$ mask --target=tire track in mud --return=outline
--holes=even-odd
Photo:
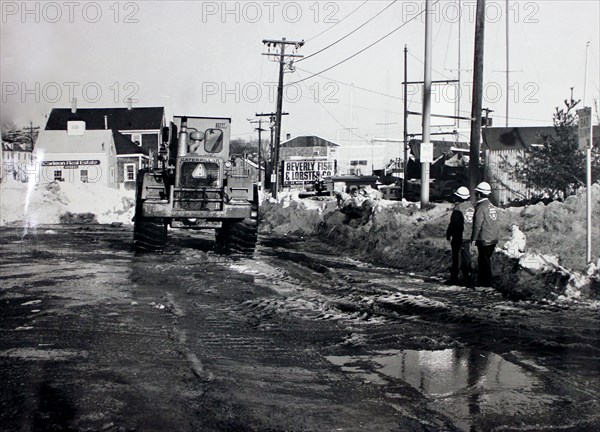
[[[442,285],[437,279],[423,279],[388,268],[377,267],[340,256],[327,246],[308,241],[288,244],[268,250],[261,250],[254,262],[238,266],[238,271],[254,273],[256,282],[274,289],[281,296],[250,300],[240,305],[240,311],[266,316],[272,314],[283,316],[287,314],[310,320],[334,320],[354,323],[383,324],[414,319],[427,326],[445,325],[448,334],[462,343],[472,344],[507,352],[517,349],[525,352],[553,354],[559,351],[569,351],[568,364],[580,365],[592,359],[600,359],[600,318],[597,308],[579,305],[554,303],[539,301],[514,301],[489,288],[470,289],[462,287]]]
[[[391,269],[377,267],[340,257],[329,251],[295,243],[299,250],[263,252],[251,263],[237,264],[237,270],[254,274],[256,283],[271,287],[279,296],[253,299],[239,304],[240,313],[262,317],[284,317],[288,315],[305,320],[332,320],[348,330],[346,338],[321,351],[335,353],[346,347],[365,354],[364,361],[348,366],[351,374],[355,366],[368,376],[380,376],[372,361],[383,347],[406,347],[407,340],[415,344],[416,349],[430,350],[467,347],[498,354],[522,370],[532,374],[551,392],[548,397],[568,401],[582,417],[568,426],[588,430],[595,420],[589,416],[591,401],[600,399],[600,390],[591,383],[598,382],[600,370],[588,366],[600,363],[600,319],[597,308],[582,305],[553,303],[541,301],[515,301],[504,297],[493,289],[473,289],[442,285],[438,279],[424,279]],[[399,330],[404,333],[401,337],[393,333]],[[538,425],[551,426],[552,422]],[[477,390],[467,389],[467,394]]]
[[[175,304],[170,310],[184,310],[177,318],[173,337],[179,340],[189,361],[190,355],[201,360],[203,374],[210,373],[210,379],[204,380],[203,411],[216,411],[216,415],[205,415],[207,424],[219,424],[223,430],[244,430],[243,424],[261,425],[257,430],[331,430],[334,426],[346,430],[398,430],[398,424],[411,424],[410,430],[454,430],[446,417],[428,409],[423,398],[407,384],[397,383],[395,387],[400,394],[408,393],[400,413],[393,412],[395,405],[386,399],[382,388],[366,386],[362,380],[355,380],[338,371],[321,353],[321,347],[338,345],[348,333],[344,326],[332,325],[331,321],[348,318],[343,315],[327,317],[327,306],[320,301],[327,298],[298,285],[296,280],[280,269],[257,261],[234,258],[227,260],[209,255],[203,264],[227,269],[213,274],[227,275],[228,282],[218,287],[211,286],[192,291],[191,297],[182,297],[182,290],[169,299]],[[280,286],[275,290],[258,289],[269,295],[257,297],[255,288],[246,300],[234,293],[245,291],[245,284],[262,287],[276,279]],[[297,420],[291,429],[272,426],[283,418]],[[228,418],[219,417],[223,411],[236,413]],[[369,418],[369,422],[357,427],[359,418]],[[278,416],[271,418],[271,412],[276,412]],[[238,275],[230,275],[232,268]]]

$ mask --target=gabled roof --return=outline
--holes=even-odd
[[[46,125],[46,130],[67,130],[67,122],[71,120],[76,120],[85,121],[86,125],[86,130],[115,129],[122,131],[125,130],[159,130],[163,125],[164,111],[164,107],[135,107],[131,109],[125,108],[78,108],[75,113],[72,113],[70,108],[56,108],[52,109]],[[107,120],[107,126],[105,123],[105,115]]]
[[[140,154],[148,156],[149,155],[149,151],[139,146],[133,142],[127,137],[116,130],[113,130],[113,137],[115,144],[116,151],[117,155],[125,155]]]
[[[310,136],[299,136],[283,142],[280,145],[280,147],[339,147],[339,145],[327,140],[317,136],[312,135]]]

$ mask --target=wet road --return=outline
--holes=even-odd
[[[0,419],[8,430],[287,430],[299,431],[348,430],[392,431],[415,430],[550,430],[593,431],[600,422],[600,310],[591,306],[512,301],[491,290],[444,286],[433,280],[359,262],[318,239],[262,238],[255,257],[219,256],[211,251],[212,243],[206,236],[176,232],[168,254],[133,256],[130,231],[103,227],[91,229],[54,228],[23,236],[20,230],[2,229],[0,360],[3,387],[0,391]]]

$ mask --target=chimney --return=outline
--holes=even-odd
[[[77,99],[75,98],[73,98],[71,102],[72,102],[71,111],[73,114],[76,113],[77,107]]]
[[[131,98],[127,98],[127,108],[128,110],[132,110],[132,100]]]
[[[108,119],[107,115],[104,115],[104,123],[105,129],[108,129]]]

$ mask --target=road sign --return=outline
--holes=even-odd
[[[423,163],[432,163],[434,159],[433,158],[433,144],[431,143],[421,143],[420,148],[420,162]]]
[[[585,150],[591,148],[592,138],[592,115],[590,107],[586,107],[577,111],[579,120],[578,129],[578,134],[579,150]]]

